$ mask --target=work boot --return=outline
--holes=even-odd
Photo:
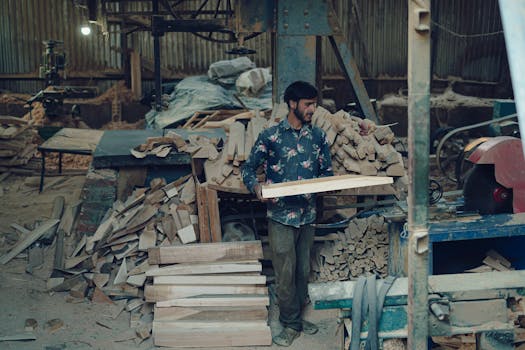
[[[274,337],[273,338],[273,342],[278,345],[287,347],[291,345],[296,338],[300,336],[300,332],[293,329],[292,328],[284,327],[284,328],[281,333]]]
[[[302,320],[303,333],[311,335],[317,333],[319,329],[318,328],[314,323],[304,320]]]

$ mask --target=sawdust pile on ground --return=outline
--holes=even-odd
[[[26,102],[31,96],[27,94],[14,93],[10,93],[8,94],[4,94],[0,95],[0,103],[11,104],[25,104],[25,100]]]
[[[33,121],[33,125],[38,126],[43,126],[44,124],[48,119],[45,114],[45,110],[41,102],[36,102],[32,104],[32,110],[27,112],[22,118],[29,121]]]
[[[126,103],[133,102],[135,99],[130,89],[125,86],[125,81],[120,81],[115,84],[101,95],[95,98],[84,101],[94,104],[100,104],[106,102],[113,102],[117,97],[120,103]]]
[[[67,154],[62,154],[62,169],[87,170],[89,166],[92,161],[92,156],[83,155]],[[51,170],[58,170],[59,166],[59,157],[58,153],[47,153],[46,156],[46,171]],[[40,160],[41,154],[38,152],[37,156]]]

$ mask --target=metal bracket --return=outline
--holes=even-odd
[[[416,19],[415,23],[415,27],[414,29],[418,32],[422,33],[429,32],[430,30],[430,11],[427,9],[420,8],[415,10]]]
[[[417,255],[418,254],[424,254],[428,252],[429,248],[429,238],[428,229],[415,229],[413,232],[414,237],[416,241],[416,245],[415,246]]]

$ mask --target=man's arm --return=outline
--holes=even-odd
[[[257,180],[256,173],[257,168],[267,159],[268,155],[268,146],[266,142],[265,132],[262,132],[253,146],[248,159],[242,166],[241,171],[242,178],[245,185],[249,191],[256,194],[259,200],[263,200],[262,197],[262,191],[261,186]]]

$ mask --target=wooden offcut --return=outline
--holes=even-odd
[[[353,188],[389,184],[393,183],[393,179],[389,177],[367,176],[351,175],[341,175],[337,176],[333,176],[302,180],[292,181],[281,183],[271,184],[262,186],[262,194],[263,198],[271,198],[288,196],[312,193],[326,192]]]
[[[60,220],[54,219],[49,219],[37,228],[27,235],[21,240],[15,244],[7,254],[3,255],[0,259],[0,264],[5,264],[31,245],[43,235],[50,229],[57,226]]]
[[[148,249],[149,264],[168,264],[198,262],[231,261],[239,261],[259,259],[263,258],[261,241],[245,241],[243,242],[230,242],[191,244],[180,246],[157,247]]]
[[[211,242],[222,242],[222,233],[218,203],[218,196],[217,191],[207,187],[208,212],[209,217]]]
[[[207,195],[207,183],[201,184],[197,182],[196,187],[196,194],[198,213],[199,237],[201,243],[207,243],[211,242],[211,239],[209,225],[209,219]]]

